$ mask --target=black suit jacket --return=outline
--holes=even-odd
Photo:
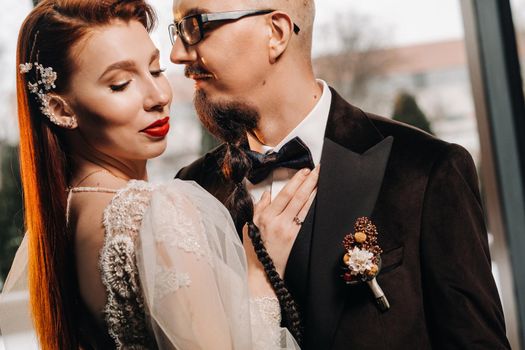
[[[412,127],[364,112],[347,103],[332,89],[333,96],[323,147],[317,198],[293,247],[286,270],[286,281],[298,302],[304,319],[305,333],[303,349],[325,349],[509,349],[501,305],[492,275],[486,231],[474,164],[468,152],[460,146],[441,141]],[[382,248],[382,270],[377,279],[392,306],[385,314],[379,311],[367,286],[346,286],[339,275],[343,253],[342,238],[353,229],[354,220],[363,216],[370,217],[379,230],[379,244]],[[196,181],[223,202],[233,188],[220,175],[221,153],[224,147],[220,146],[179,172],[178,177]]]

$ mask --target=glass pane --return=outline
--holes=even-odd
[[[511,0],[512,14],[516,32],[516,36],[517,42],[521,65],[521,73],[523,79],[525,70],[525,65],[523,64],[525,61],[525,0]]]

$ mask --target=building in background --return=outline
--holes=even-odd
[[[340,54],[321,56],[315,60],[315,67],[321,77],[327,76],[327,80],[346,93],[346,98],[352,103],[366,111],[387,117],[392,117],[396,99],[400,94],[407,93],[414,96],[419,106],[427,117],[436,136],[449,142],[461,144],[471,153],[477,164],[480,160],[479,138],[477,132],[477,126],[466,59],[464,40],[450,40],[375,50],[366,52],[353,52],[337,58]],[[367,82],[356,87],[361,91],[346,90],[345,86],[352,86],[353,74],[346,74],[347,81],[330,80],[330,76],[341,76],[330,72],[331,68],[336,72],[340,72],[345,60],[349,61],[384,62],[379,69],[374,69],[373,64],[367,63],[370,75],[363,80]],[[331,67],[334,61],[341,64]],[[353,56],[365,56],[362,58],[353,58]]]

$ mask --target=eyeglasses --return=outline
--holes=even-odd
[[[194,45],[200,42],[204,37],[206,29],[204,26],[209,23],[215,22],[232,21],[238,20],[247,17],[267,14],[276,11],[268,9],[269,10],[248,10],[197,14],[184,17],[179,22],[173,23],[168,26],[169,34],[172,45],[174,45],[177,36],[181,38],[185,45],[190,46]],[[294,22],[293,27],[295,34],[299,33],[300,29]]]

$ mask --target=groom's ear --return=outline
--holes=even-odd
[[[270,29],[268,46],[269,50],[269,59],[270,63],[275,63],[281,56],[284,52],[288,46],[293,32],[293,22],[289,15],[283,12],[277,11],[271,13],[269,20]]]

